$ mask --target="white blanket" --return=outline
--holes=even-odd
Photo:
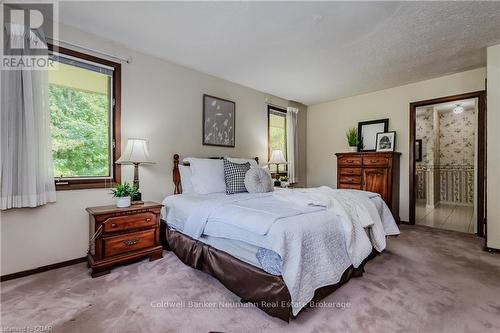
[[[292,298],[292,312],[295,316],[312,298],[316,289],[339,282],[344,271],[351,265],[357,268],[372,251],[372,246],[381,252],[385,247],[385,233],[383,225],[394,223],[393,232],[396,227],[393,219],[382,224],[379,212],[385,209],[378,209],[367,194],[342,190],[338,191],[326,188],[278,191],[270,193],[234,195],[207,201],[200,204],[192,210],[185,223],[183,232],[197,240],[206,230],[212,230],[207,235],[218,237],[225,237],[243,241],[272,250],[279,254],[283,260],[282,275]],[[217,225],[238,226],[238,228],[216,229],[210,227]],[[279,209],[266,204],[274,200],[280,200]],[[253,218],[241,218],[251,210]],[[369,226],[370,236],[369,238],[363,226]],[[257,217],[263,218],[264,222],[258,222]],[[317,214],[321,215],[323,219],[316,219]],[[239,232],[230,231],[239,229]]]

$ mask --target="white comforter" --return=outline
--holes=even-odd
[[[312,298],[316,289],[339,282],[344,271],[351,265],[358,267],[374,248],[381,252],[385,247],[385,235],[400,233],[384,202],[377,208],[374,202],[378,195],[359,191],[332,190],[326,187],[322,188],[286,190],[272,193],[235,195],[206,200],[193,209],[185,222],[183,232],[196,240],[203,234],[218,237],[231,238],[269,249],[279,254],[283,261],[282,276],[291,296],[292,302],[292,311],[295,316]],[[315,220],[315,214],[328,214],[328,219]],[[364,230],[369,227],[369,234]]]

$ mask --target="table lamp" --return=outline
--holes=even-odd
[[[284,154],[282,150],[274,150],[271,152],[271,156],[269,160],[268,164],[276,164],[276,178],[275,185],[278,186],[280,185],[279,176],[279,165],[282,164],[287,164],[287,162],[284,156]]]
[[[146,139],[138,138],[129,138],[126,146],[125,151],[121,156],[116,162],[117,164],[130,165],[134,165],[134,176],[133,185],[139,187],[139,164],[154,164],[149,155],[148,141]],[[140,192],[131,200],[136,202],[142,200],[142,196]]]

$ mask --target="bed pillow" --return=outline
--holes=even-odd
[[[188,166],[183,165],[179,165],[179,169],[181,180],[182,192],[183,194],[187,194],[194,193],[194,190],[192,182],[192,175],[191,168]]]
[[[258,165],[256,160],[255,159],[239,158],[229,157],[225,157],[227,160],[234,163],[243,164],[249,162],[251,167],[257,167]]]
[[[224,174],[223,160],[219,159],[190,158],[189,160],[192,176],[191,181],[192,179],[193,188],[195,193],[200,194],[220,193],[225,191],[226,187],[225,183]]]
[[[249,193],[261,193],[270,192],[274,190],[274,184],[269,171],[263,168],[258,167],[256,168],[252,168],[246,173],[244,182],[246,188]]]
[[[226,194],[233,194],[238,193],[247,192],[245,184],[245,177],[246,173],[250,170],[250,163],[248,162],[242,164],[238,163],[232,162],[226,159],[223,160],[224,169],[224,173],[226,189]]]

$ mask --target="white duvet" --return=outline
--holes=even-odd
[[[282,276],[291,296],[293,316],[297,314],[312,298],[316,289],[339,282],[344,271],[351,265],[358,267],[374,248],[380,252],[385,248],[385,236],[400,233],[386,205],[377,194],[359,191],[334,190],[327,187],[319,188],[285,190],[268,193],[232,195],[203,200],[192,209],[184,223],[183,232],[193,238],[198,239],[204,234],[211,236],[229,238],[242,241],[271,250],[279,254],[283,261]]]

